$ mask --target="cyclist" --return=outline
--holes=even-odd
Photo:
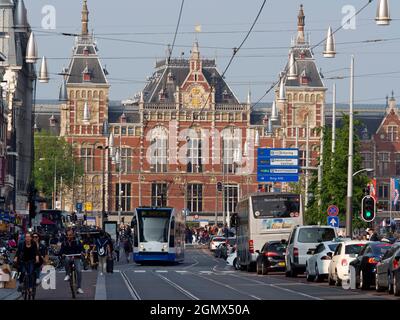
[[[18,270],[21,275],[19,279],[20,285],[18,289],[20,291],[22,291],[22,287],[24,282],[25,275],[32,275],[34,272],[34,263],[39,264],[40,260],[39,259],[39,252],[36,243],[32,239],[31,233],[26,233],[24,238],[24,242],[19,244],[14,260],[14,264],[18,264]],[[29,277],[29,290],[33,290],[32,289],[34,285],[33,281],[33,277]]]
[[[59,255],[64,255],[83,254],[84,250],[81,242],[75,239],[75,232],[71,229],[67,229],[67,236],[66,241],[62,244]],[[75,263],[77,275],[77,292],[82,295],[84,292],[81,287],[82,277],[82,264],[81,257],[75,257]],[[63,281],[70,281],[70,263],[66,263],[65,267],[66,271],[66,276]]]
[[[35,243],[39,251],[39,264],[36,264],[35,266],[36,278],[36,284],[40,284],[40,280],[41,268],[48,256],[48,250],[46,246],[43,242],[40,241],[40,237],[38,233],[34,232],[32,236]]]

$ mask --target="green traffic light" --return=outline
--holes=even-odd
[[[369,211],[366,212],[366,217],[368,217],[368,218],[372,216],[372,213]]]

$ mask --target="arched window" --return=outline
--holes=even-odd
[[[104,98],[104,92],[102,91],[100,91],[99,96],[100,100],[103,100]]]
[[[99,91],[95,90],[93,96],[94,99],[98,99],[98,92]]]
[[[305,96],[305,102],[309,102],[309,96],[307,93]]]
[[[76,98],[79,99],[80,99],[80,92],[78,89],[76,92]]]
[[[302,102],[304,101],[304,98],[303,94],[300,94],[299,97],[299,101]]]
[[[311,96],[311,102],[314,103],[315,103],[315,96],[313,93]]]
[[[88,100],[92,100],[92,91],[88,91]]]
[[[150,146],[151,154],[151,172],[167,172],[168,166],[167,167],[168,161],[168,130],[161,126],[158,126],[151,130],[150,136],[151,142],[151,148]]]
[[[69,96],[71,100],[73,100],[75,95],[74,96],[74,92],[72,89],[69,93]]]
[[[288,101],[291,102],[292,100],[292,94],[288,94],[287,97],[288,97]]]
[[[294,101],[296,101],[298,100],[298,95],[296,92],[294,95],[294,99],[293,97]]]
[[[82,90],[82,98],[85,99],[86,99],[86,91],[84,90]]]
[[[85,144],[83,144],[80,149],[80,156],[81,162],[83,166],[85,173],[88,173],[93,172],[93,160],[94,158],[93,147]]]
[[[187,173],[199,173],[203,172],[202,155],[202,149],[201,130],[198,128],[192,128],[191,136],[187,138]]]
[[[241,147],[241,139],[240,130],[234,127],[225,128],[222,132],[222,145],[223,155],[224,173],[237,173],[238,168],[241,163],[242,148]]]

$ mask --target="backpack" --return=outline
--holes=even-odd
[[[101,239],[98,239],[97,242],[98,246],[97,247],[98,255],[102,257],[106,256],[107,252],[106,253],[107,249],[106,246],[108,242],[108,239],[103,240],[103,244],[101,241]]]

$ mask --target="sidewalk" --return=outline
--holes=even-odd
[[[20,293],[17,292],[17,289],[0,289],[0,300],[15,300],[19,298],[20,297]]]

